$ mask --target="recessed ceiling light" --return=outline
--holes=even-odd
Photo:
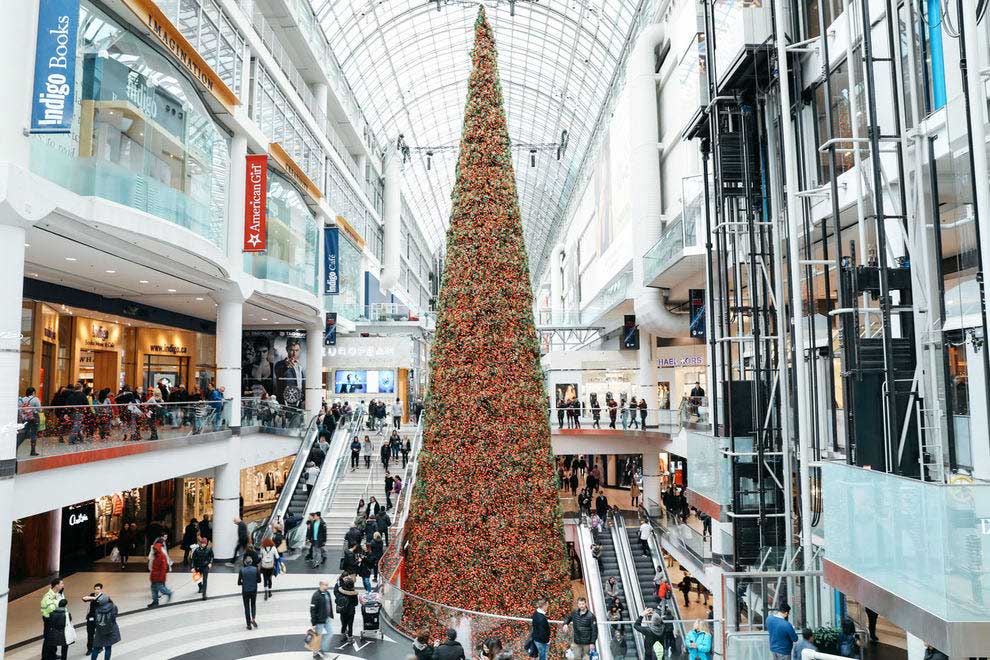
[[[195,299],[198,301],[202,301],[205,299],[202,297],[196,297]]]
[[[139,283],[143,284],[147,284],[150,282],[147,280],[139,280]]]
[[[270,320],[266,317],[262,317],[261,320],[263,321],[267,321]]]
[[[34,272],[29,272],[28,275],[32,277],[37,277],[39,276],[38,273]]]
[[[110,274],[114,274],[117,272],[116,270],[108,269],[104,271],[106,272],[104,273]]]
[[[24,247],[26,248],[30,247],[30,244],[28,243],[24,243]]]
[[[281,323],[278,321],[273,322],[276,324],[277,324]]]
[[[170,293],[175,293],[176,291],[176,289],[175,289],[170,288],[166,290]]]
[[[65,257],[65,260],[68,261],[73,262],[77,261],[77,259],[73,257]]]

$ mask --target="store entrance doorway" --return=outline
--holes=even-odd
[[[98,392],[104,388],[108,388],[112,391],[116,391],[117,371],[117,353],[109,351],[93,351],[93,391]]]
[[[42,342],[42,357],[39,384],[41,390],[38,394],[40,401],[48,401],[54,393],[52,387],[52,380],[54,372],[54,361],[55,345],[47,342]]]

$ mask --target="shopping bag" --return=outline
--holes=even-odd
[[[309,650],[315,652],[319,652],[321,644],[321,635],[311,628],[307,632],[304,639],[304,647]]]
[[[39,412],[38,417],[38,431],[41,432],[46,430],[47,423],[46,416],[44,412]]]
[[[114,546],[111,552],[110,556],[110,560],[115,563],[119,563],[121,560],[121,554],[119,548],[116,546]]]
[[[66,645],[70,645],[76,642],[77,636],[75,629],[69,617],[67,615],[66,622],[64,632],[65,639],[66,641]]]
[[[195,584],[199,585],[203,582],[203,577],[201,572],[197,570],[192,570],[192,580]]]

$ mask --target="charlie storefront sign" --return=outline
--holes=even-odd
[[[34,85],[30,133],[70,133],[74,106],[77,30],[79,9],[78,0],[40,0],[35,60]]]
[[[265,252],[267,248],[267,219],[266,215],[267,189],[267,155],[247,155],[245,199],[245,219],[243,252]]]

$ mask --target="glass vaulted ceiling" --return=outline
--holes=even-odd
[[[509,133],[514,145],[514,162],[531,272],[538,276],[553,244],[600,115],[604,112],[645,0],[516,0],[512,16],[509,1],[486,0],[485,7],[496,36]],[[451,0],[311,0],[348,81],[381,144],[390,144],[401,132],[414,151],[404,173],[406,197],[435,245],[441,244],[449,220],[451,191],[464,110],[477,3]],[[568,149],[558,162],[555,148],[538,151],[535,168],[531,166],[528,144],[545,145],[558,143],[564,130],[568,132]],[[435,150],[428,168],[425,147],[449,148]]]

